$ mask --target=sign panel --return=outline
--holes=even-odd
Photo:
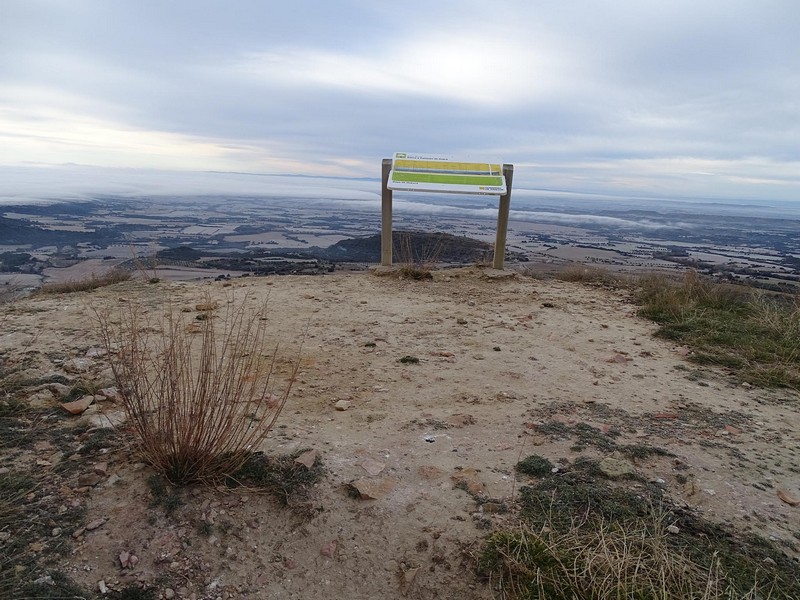
[[[507,191],[506,181],[502,173],[502,164],[498,161],[477,162],[473,160],[461,160],[448,156],[398,152],[394,154],[391,171],[387,186],[390,190],[403,191],[438,192],[491,195],[505,195]]]

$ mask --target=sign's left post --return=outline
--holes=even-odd
[[[392,191],[388,186],[390,173],[392,169],[392,159],[382,159],[382,218],[381,241],[381,265],[389,267],[392,265],[392,254],[393,250],[392,243]]]

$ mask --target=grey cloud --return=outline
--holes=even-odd
[[[122,128],[178,134],[218,147],[225,161],[198,164],[198,169],[227,167],[246,155],[239,169],[253,171],[273,157],[312,173],[343,157],[360,164],[347,173],[373,176],[380,158],[396,150],[430,150],[445,153],[493,154],[522,165],[518,171],[519,183],[591,192],[800,199],[800,184],[791,177],[800,167],[800,77],[799,4],[791,0],[738,3],[720,1],[651,3],[629,1],[552,3],[548,2],[405,2],[401,16],[394,5],[356,0],[324,3],[308,0],[286,3],[253,1],[136,2],[5,0],[0,11],[0,107],[0,114],[28,114],[28,120],[42,119],[53,106],[66,114],[63,123],[87,114]],[[412,85],[381,88],[356,79],[357,86],[338,85],[303,73],[314,56],[333,56],[331,79],[346,78],[348,64],[366,65],[363,74],[397,71],[416,40],[458,39],[461,34],[466,50],[480,42],[487,51],[503,49],[500,80],[482,82],[498,102],[481,102],[482,95],[460,98],[445,86],[426,90]],[[298,79],[281,79],[269,68],[263,78],[242,69],[254,56],[295,57]],[[667,159],[727,161],[708,181],[689,170],[663,171]],[[49,145],[43,162],[88,162],[96,156]],[[33,159],[34,151],[21,147],[15,160],[12,146],[1,157],[7,163]],[[754,158],[774,164],[768,178],[751,164]],[[145,149],[118,149],[145,156]]]

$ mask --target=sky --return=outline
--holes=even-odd
[[[378,178],[381,159],[401,150],[498,160],[515,165],[514,187],[594,194],[662,198],[800,200],[800,3],[796,0],[440,0],[388,2],[377,0],[215,0],[0,0],[0,195],[35,193],[41,179],[101,192],[115,186],[132,190],[170,180],[170,192],[197,190],[191,172],[222,172]],[[220,174],[213,187],[223,189],[234,178]]]

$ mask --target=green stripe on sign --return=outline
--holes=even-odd
[[[445,174],[422,173],[394,171],[392,181],[397,182],[410,182],[425,183],[448,184],[486,186],[503,186],[503,181],[502,176],[484,176]]]

